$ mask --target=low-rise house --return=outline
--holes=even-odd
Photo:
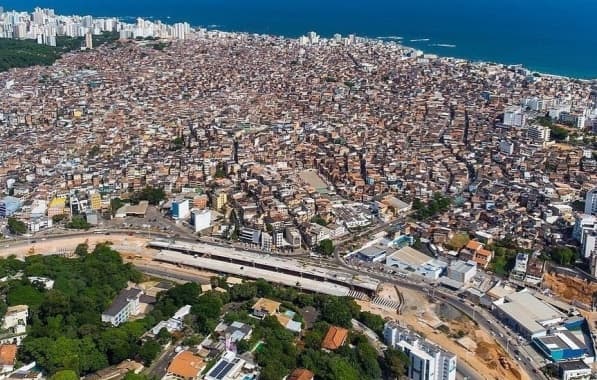
[[[233,352],[226,352],[222,357],[207,373],[204,378],[206,380],[236,380],[245,366],[246,362],[245,360],[239,357]]]
[[[196,380],[200,378],[201,371],[205,368],[206,364],[202,358],[189,351],[182,351],[176,355],[168,367],[166,375],[161,380]]]
[[[252,333],[252,329],[250,325],[241,322],[235,321],[229,325],[223,322],[218,325],[215,329],[216,334],[217,333],[228,343],[234,344],[241,340],[250,339]]]
[[[252,306],[253,316],[262,319],[268,316],[273,316],[279,313],[279,308],[281,303],[265,298],[261,298]]]
[[[26,337],[26,333],[28,314],[28,305],[17,305],[15,306],[8,307],[2,323],[2,327],[3,333],[0,333],[0,344],[13,344],[20,345],[21,341]]]
[[[109,307],[101,316],[102,322],[110,323],[115,326],[128,321],[131,316],[138,315],[140,310],[140,298],[143,294],[142,290],[135,288],[131,288],[122,290]]]
[[[302,369],[296,369],[288,376],[286,380],[314,380],[314,373],[306,369],[300,368]]]
[[[348,330],[344,328],[336,326],[331,326],[328,330],[322,342],[322,348],[328,350],[332,351],[337,349],[344,345],[348,337]]]
[[[161,321],[155,326],[151,330],[151,334],[156,335],[164,328],[170,333],[177,331],[181,331],[184,326],[184,318],[189,314],[191,309],[191,305],[185,305],[178,310],[173,316],[166,321]]]
[[[8,373],[13,371],[16,358],[17,350],[17,346],[13,344],[2,344],[0,347],[0,374]]]

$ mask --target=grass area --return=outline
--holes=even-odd
[[[84,39],[82,37],[76,38],[65,37],[61,36],[56,39],[56,47],[44,45],[40,45],[34,40],[0,39],[0,72],[8,70],[12,68],[20,68],[38,65],[47,66],[51,65],[65,53],[80,49]],[[107,32],[93,37],[93,42],[95,47],[116,41],[119,37],[118,33],[112,32]]]

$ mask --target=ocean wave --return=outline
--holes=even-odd
[[[210,29],[222,27],[224,25],[213,24],[211,24],[206,27],[208,28],[212,28]]]
[[[430,44],[429,46],[437,47],[454,48],[457,46],[453,44]]]
[[[401,40],[404,38],[400,36],[380,36],[375,38],[385,40]]]
[[[431,40],[428,38],[422,38],[420,39],[411,39],[410,42],[427,42]]]

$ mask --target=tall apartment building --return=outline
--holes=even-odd
[[[551,131],[549,128],[539,125],[534,125],[528,128],[528,137],[537,143],[544,143],[549,141],[551,136]]]
[[[590,214],[597,215],[597,188],[593,188],[592,190],[588,191],[585,200],[585,214]]]
[[[426,341],[419,335],[401,326],[394,322],[386,322],[383,333],[386,344],[402,351],[409,357],[410,362],[408,370],[408,378],[414,380],[456,380],[456,372],[457,356],[442,349],[438,346]]]
[[[504,119],[503,124],[509,126],[520,127],[524,127],[526,123],[526,116],[520,106],[513,106],[506,109],[504,113]]]

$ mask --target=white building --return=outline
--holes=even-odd
[[[28,305],[17,305],[15,306],[8,307],[3,319],[2,326],[3,333],[0,334],[0,344],[15,344],[19,345],[26,336],[28,313]]]
[[[402,270],[412,271],[421,276],[435,280],[438,279],[448,265],[448,264],[435,259],[413,248],[406,246],[386,257],[386,265],[396,267]]]
[[[211,224],[211,220],[212,212],[208,208],[204,210],[191,210],[191,223],[194,227],[195,233],[205,229],[209,228]]]
[[[471,260],[466,262],[461,260],[454,260],[450,265],[447,270],[447,277],[452,280],[458,282],[462,284],[466,284],[470,282],[475,276],[477,272],[477,263]]]
[[[261,249],[265,251],[271,251],[272,249],[273,244],[273,240],[272,236],[268,233],[264,231],[261,235]]]
[[[505,154],[512,155],[514,151],[514,143],[509,141],[504,140],[500,142],[499,147],[500,151]]]
[[[597,230],[597,216],[584,214],[581,214],[576,217],[572,235],[575,240],[582,243],[585,233]]]
[[[414,380],[455,380],[456,376],[457,356],[425,340],[417,334],[401,326],[394,322],[387,322],[384,327],[384,340],[387,345],[402,351],[409,357],[410,363],[408,369],[408,378]]]
[[[585,214],[591,215],[597,215],[597,188],[595,188],[587,192],[585,200]]]
[[[597,231],[587,231],[583,236],[581,247],[581,256],[584,258],[588,258],[593,255],[597,254]]]
[[[528,137],[531,139],[536,143],[538,143],[542,144],[546,142],[550,141],[551,135],[551,131],[549,128],[539,125],[534,125],[528,128]]]
[[[189,216],[190,212],[190,201],[187,199],[181,199],[183,200],[178,200],[172,201],[171,208],[171,212],[173,219],[185,219]]]
[[[521,127],[525,126],[526,120],[526,116],[520,106],[513,106],[507,108],[504,113],[504,120],[503,124],[508,126]]]
[[[178,310],[173,316],[166,321],[161,321],[155,326],[151,329],[151,333],[155,336],[159,334],[160,330],[165,329],[170,333],[177,331],[181,331],[184,326],[184,318],[190,313],[191,309],[191,305],[185,305]]]
[[[586,363],[581,360],[572,361],[564,362],[559,363],[559,374],[561,380],[590,380],[592,372],[591,368]]]
[[[143,293],[140,289],[133,288],[122,290],[109,307],[101,316],[102,322],[111,323],[114,327],[129,320],[130,317],[137,315],[140,311],[140,298]]]

